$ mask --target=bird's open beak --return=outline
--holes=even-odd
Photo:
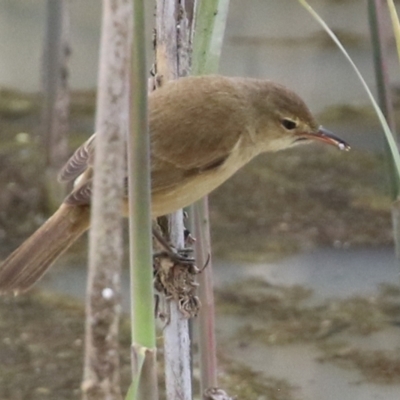
[[[339,148],[341,150],[349,151],[350,150],[350,146],[344,141],[336,136],[331,132],[320,126],[317,132],[315,133],[303,133],[301,134],[301,138],[321,141],[335,146]]]

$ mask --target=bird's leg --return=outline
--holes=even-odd
[[[153,257],[168,256],[172,259],[170,260],[186,265],[192,265],[193,267],[195,261],[193,257],[188,257],[194,250],[190,248],[186,248],[178,250],[174,249],[167,241],[162,234],[157,228],[153,227],[152,230],[153,235],[164,250],[154,253]]]
[[[184,228],[184,241],[185,247],[193,245],[196,241],[196,238],[192,236],[190,230],[185,227]],[[187,212],[185,211],[183,211],[183,216],[184,220],[187,220],[189,217]]]

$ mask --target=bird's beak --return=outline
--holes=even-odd
[[[303,133],[301,134],[301,138],[321,141],[335,146],[339,148],[341,150],[349,151],[350,150],[350,146],[344,141],[338,137],[336,136],[331,132],[320,126],[317,132],[315,133]]]

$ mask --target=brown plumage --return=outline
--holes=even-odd
[[[265,152],[282,150],[301,142],[319,140],[345,149],[349,148],[346,143],[319,127],[305,104],[297,95],[284,87],[270,81],[241,78],[230,78],[218,76],[184,78],[167,84],[149,95],[149,127],[151,144],[152,216],[157,217],[174,211],[190,204],[212,191],[258,154]],[[8,257],[0,267],[0,292],[17,292],[26,290],[36,282],[52,264],[90,225],[90,203],[92,183],[95,134],[74,153],[59,175],[61,180],[76,180],[75,187],[54,215],[25,242]]]

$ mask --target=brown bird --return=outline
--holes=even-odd
[[[318,125],[308,108],[300,97],[286,88],[271,81],[242,78],[231,78],[220,76],[185,77],[167,84],[149,95],[149,126],[151,146],[152,218],[165,215],[190,204],[211,192],[257,155],[266,152],[273,152],[316,140],[337,146],[344,151],[350,149],[346,143]],[[33,285],[62,253],[89,228],[95,134],[88,141],[78,148],[61,172],[60,179],[64,181],[76,180],[75,187],[52,217],[6,259],[0,267],[0,292],[21,292]],[[123,215],[127,214],[127,197],[126,193]]]

